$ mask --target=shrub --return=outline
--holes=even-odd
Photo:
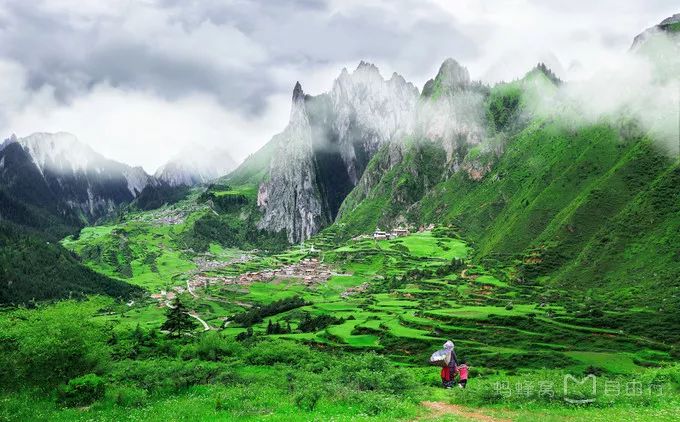
[[[359,394],[354,394],[351,398],[353,403],[355,403],[360,407],[361,412],[369,416],[390,415],[392,420],[393,419],[401,418],[407,415],[406,402],[394,396],[378,392],[363,392]]]
[[[226,339],[218,333],[213,331],[210,331],[203,334],[195,345],[195,351],[198,358],[203,360],[212,361],[217,361],[221,360],[225,357],[229,357],[237,355],[243,350],[239,343]]]
[[[102,398],[105,393],[105,383],[103,379],[94,374],[89,374],[70,380],[67,385],[60,387],[57,392],[58,401],[63,405],[71,407],[88,405]]]
[[[185,361],[170,359],[150,359],[142,361],[120,361],[114,368],[111,374],[113,380],[121,383],[132,384],[140,388],[145,389],[150,393],[173,393],[194,385],[211,384],[215,383],[219,375],[228,370],[222,364],[210,362],[192,361]]]
[[[106,365],[110,356],[110,346],[106,343],[107,335],[104,325],[92,320],[91,316],[102,303],[100,299],[84,302],[67,301],[33,310],[22,309],[5,314],[0,321],[0,384],[11,389],[21,385],[37,385],[43,387],[55,387],[79,376],[97,371]]]
[[[297,365],[304,363],[310,356],[310,350],[304,346],[286,341],[273,340],[257,342],[253,344],[245,356],[245,361],[250,364],[255,365],[270,365],[278,363]]]
[[[320,389],[312,388],[308,388],[295,395],[294,401],[297,407],[303,410],[309,411],[313,411],[316,407],[318,402],[322,395]]]
[[[386,357],[378,355],[373,353],[349,356],[341,360],[336,367],[339,372],[338,377],[343,384],[360,391],[380,391],[398,394],[403,394],[414,388],[416,384],[412,374],[402,368],[395,367]]]
[[[140,407],[144,406],[147,400],[147,394],[146,390],[132,386],[121,386],[115,388],[110,394],[113,401],[117,406],[126,407]]]

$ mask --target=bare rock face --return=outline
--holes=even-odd
[[[344,199],[359,181],[370,159],[383,144],[399,139],[412,128],[414,112],[419,94],[417,89],[396,73],[386,81],[374,65],[362,62],[351,75],[345,68],[336,80],[331,91],[314,97],[305,95],[299,83],[294,87],[290,121],[284,131],[271,140],[276,144],[267,180],[260,185],[258,192],[258,204],[264,213],[258,227],[271,231],[285,230],[291,243],[306,239],[334,220]]]
[[[452,171],[457,171],[466,152],[469,147],[479,145],[486,136],[485,129],[484,103],[486,94],[482,85],[471,83],[468,71],[452,59],[447,59],[441,66],[436,78],[427,82],[423,92],[423,100],[417,111],[416,122],[416,129],[419,136],[428,139],[438,141],[442,144],[447,153],[447,159],[451,164]]]
[[[405,138],[423,139],[439,143],[444,147],[451,172],[458,171],[468,150],[481,144],[486,136],[483,104],[487,93],[482,85],[471,82],[468,70],[449,58],[442,65],[435,79],[427,82],[422,97],[415,86],[396,73],[385,81],[376,66],[363,62],[351,73],[344,68],[329,92],[316,96],[305,95],[299,83],[294,88],[290,122],[284,131],[273,138],[274,148],[267,178],[258,189],[258,204],[264,215],[258,226],[271,232],[285,230],[291,243],[305,240],[336,219],[345,198],[358,186],[351,200],[355,203],[365,196],[385,172],[401,161]],[[365,172],[369,162],[384,145],[389,145],[379,164],[370,172]],[[481,166],[471,173],[480,178],[485,167]]]
[[[258,204],[265,214],[259,223],[259,227],[273,232],[286,231],[290,242],[296,242],[309,238],[328,220],[323,208],[321,195],[316,177],[314,155],[312,144],[312,131],[306,108],[304,94],[299,82],[295,85],[289,124],[283,132],[272,139],[275,144],[275,151],[270,164],[269,179],[260,185],[258,192]]]
[[[669,34],[676,35],[680,33],[680,13],[679,13],[665,19],[658,24],[652,27],[647,29],[635,37],[631,46],[631,51],[636,51],[638,50],[652,39],[661,34]]]
[[[350,75],[345,68],[334,84],[330,95],[335,116],[332,124],[340,145],[340,151],[347,168],[352,184],[356,185],[367,163],[366,157],[371,157],[383,143],[399,139],[412,130],[413,124],[413,113],[416,107],[419,93],[413,84],[406,82],[403,77],[395,73],[389,80],[384,80],[376,66],[362,61],[354,72]]]

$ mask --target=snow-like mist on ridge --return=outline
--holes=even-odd
[[[528,109],[539,117],[554,118],[565,123],[578,126],[603,121],[624,124],[631,120],[635,122],[669,154],[678,155],[680,106],[680,36],[669,37],[665,34],[657,34],[642,47],[620,54],[605,67],[595,70],[592,77],[582,80],[568,81],[556,89],[540,83],[528,85]]]

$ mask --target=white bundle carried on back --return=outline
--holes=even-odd
[[[431,355],[430,360],[430,364],[437,366],[443,367],[447,366],[446,359],[449,352],[448,350],[444,349],[435,352]]]

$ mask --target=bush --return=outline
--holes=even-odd
[[[175,360],[171,359],[158,359],[154,360],[134,361],[122,361],[116,364],[111,374],[113,380],[122,384],[132,384],[151,393],[174,393],[191,386],[215,383],[222,373],[230,371],[223,364],[208,362]]]
[[[81,375],[97,372],[108,363],[110,356],[110,346],[106,344],[107,334],[104,325],[92,320],[91,316],[104,302],[99,299],[85,302],[66,301],[32,310],[21,309],[6,313],[0,321],[0,385],[12,389],[18,386],[33,385],[53,388]]]
[[[242,347],[239,343],[229,339],[225,339],[221,334],[213,331],[209,331],[201,335],[197,343],[190,345],[183,353],[182,357],[187,358],[195,356],[202,360],[209,361],[218,361],[222,360],[226,357],[230,357],[238,355],[242,352]]]
[[[392,419],[402,418],[408,414],[407,409],[405,406],[406,402],[394,396],[383,393],[375,392],[363,392],[363,393],[352,395],[352,403],[356,403],[360,408],[362,412],[369,416],[390,415]]]
[[[148,395],[146,390],[132,386],[121,386],[114,389],[110,394],[113,401],[117,406],[126,407],[141,407],[145,405]]]
[[[105,383],[103,379],[94,374],[88,374],[83,376],[70,380],[67,385],[60,387],[57,392],[58,401],[62,404],[69,407],[84,406],[91,404],[104,396],[105,392]]]
[[[254,365],[270,365],[280,363],[294,365],[300,365],[310,358],[310,351],[307,347],[287,341],[270,341],[263,341],[253,344],[245,356],[245,362]]]
[[[337,368],[340,373],[338,376],[342,383],[355,389],[361,391],[379,391],[388,392],[396,394],[403,394],[414,388],[416,384],[412,374],[402,368],[395,367],[386,357],[378,355],[374,353],[348,356],[341,361]]]
[[[294,399],[296,406],[301,409],[307,411],[312,411],[316,408],[317,404],[320,399],[322,395],[318,389],[314,388],[308,388],[295,395]]]

